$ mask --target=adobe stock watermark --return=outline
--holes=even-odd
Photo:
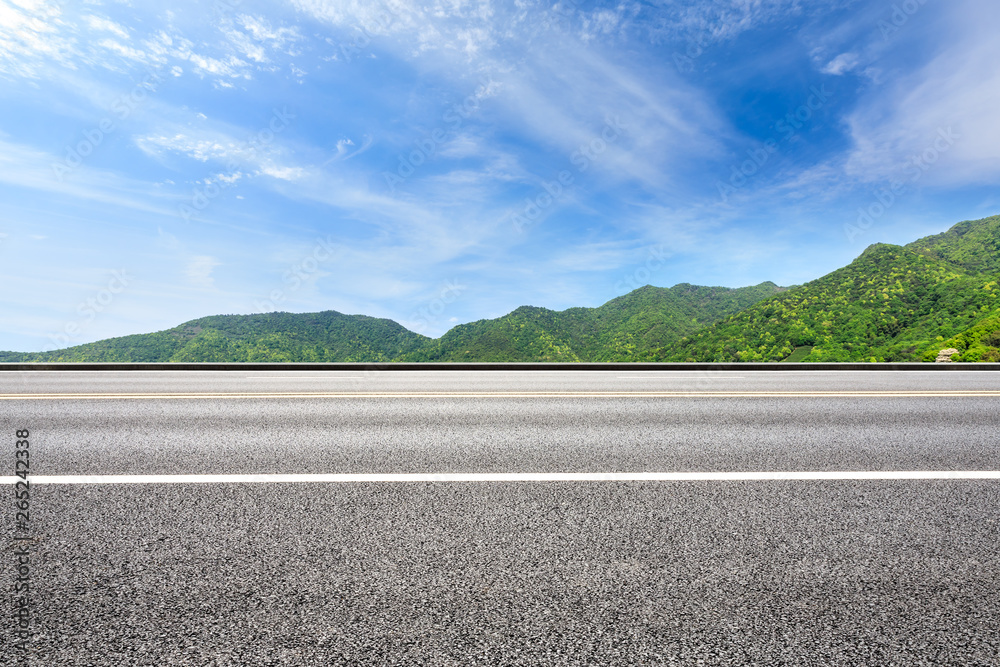
[[[810,93],[802,105],[785,114],[774,126],[777,134],[763,141],[760,145],[746,150],[748,159],[732,165],[728,182],[717,180],[716,185],[721,203],[728,203],[729,197],[747,184],[769,161],[772,155],[778,152],[782,143],[791,142],[820,109],[824,107],[833,93],[826,89],[825,84],[810,87]]]
[[[849,243],[853,243],[857,237],[864,234],[894,206],[907,191],[908,184],[915,183],[936,164],[943,154],[947,153],[962,136],[955,133],[952,127],[938,129],[936,137],[924,150],[911,156],[902,167],[907,177],[905,181],[894,180],[874,193],[873,201],[867,206],[858,208],[858,216],[855,223],[844,223],[844,231]]]
[[[443,125],[437,127],[423,137],[414,142],[414,148],[407,153],[398,154],[398,164],[395,172],[383,171],[382,175],[390,192],[394,194],[398,186],[402,184],[432,157],[453,135],[459,131],[465,122],[479,110],[482,100],[493,91],[496,83],[488,77],[482,77],[476,91],[445,111],[442,117]]]
[[[99,313],[102,313],[111,306],[117,296],[123,292],[133,279],[125,269],[110,272],[111,276],[103,289],[99,290],[94,296],[89,297],[78,305],[77,312],[81,317],[66,323],[59,332],[49,334],[48,338],[51,342],[47,345],[44,351],[52,351],[70,346],[73,338],[78,337],[82,332],[84,327],[94,321]]]
[[[277,136],[287,128],[296,117],[286,106],[281,109],[272,109],[272,116],[267,125],[248,137],[239,150],[234,152],[234,157],[230,157],[225,164],[225,173],[221,173],[214,177],[206,177],[201,187],[195,187],[188,202],[180,204],[178,210],[179,214],[185,221],[189,221],[199,213],[205,210],[213,200],[235,185],[243,175],[241,169],[246,162],[253,159],[259,151],[273,142]]]
[[[161,83],[162,77],[157,71],[150,69],[142,80],[136,83],[130,91],[116,98],[109,107],[109,114],[103,118],[94,126],[82,132],[82,138],[76,143],[65,147],[65,156],[62,160],[52,163],[51,167],[57,180],[64,181],[67,175],[77,168],[102,145],[109,135],[113,134],[143,102],[147,100],[150,94],[156,92],[156,84]]]
[[[891,8],[892,10],[888,20],[884,19],[878,21],[877,26],[884,40],[887,40],[909,22],[910,18],[914,15],[926,4],[928,0],[905,0],[902,2],[893,4]]]
[[[332,238],[329,234],[326,238],[318,238],[309,254],[292,264],[282,277],[285,287],[272,290],[265,299],[257,299],[254,304],[255,311],[259,313],[277,312],[277,304],[283,301],[292,293],[298,290],[319,270],[320,266],[334,258],[338,252]]]
[[[469,286],[460,283],[458,279],[446,280],[435,298],[421,306],[410,316],[409,322],[413,331],[423,334],[430,327],[439,324],[441,318],[446,311],[449,305],[453,304]]]
[[[233,13],[243,4],[243,0],[216,0],[213,4],[213,9],[217,17]]]
[[[561,170],[553,181],[543,181],[541,189],[536,195],[525,198],[524,203],[520,210],[507,216],[516,232],[521,233],[528,227],[538,223],[546,211],[564,195],[568,187],[574,183],[575,177],[570,170]],[[578,174],[582,174],[607,151],[610,146],[617,142],[627,129],[618,116],[607,116],[601,132],[588,143],[580,146],[570,155],[570,163],[575,167]]]
[[[575,13],[581,11],[584,0],[562,0],[549,6],[540,23],[536,23],[543,29],[548,29],[553,25],[553,21],[549,17],[554,15],[556,19],[569,20],[578,15]]]
[[[339,43],[340,54],[346,62],[350,63],[356,58],[361,57],[369,52],[367,48],[375,38],[373,31],[374,27],[383,31],[388,30],[398,17],[382,4],[370,22],[366,23],[356,23],[354,29],[358,32],[350,43],[343,42]]]
[[[648,257],[643,265],[636,268],[629,274],[615,284],[614,288],[617,294],[622,294],[635,290],[648,284],[654,273],[662,269],[669,254],[668,249],[662,244],[648,248]]]
[[[689,74],[694,72],[695,68],[695,61],[702,56],[707,48],[711,45],[712,41],[708,39],[706,33],[700,33],[696,39],[690,40],[683,54],[677,51],[673,52],[673,60],[678,71],[683,74]]]

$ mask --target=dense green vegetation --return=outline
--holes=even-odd
[[[812,350],[812,346],[799,346],[789,356],[781,360],[784,363],[791,363],[804,361],[808,357]]]
[[[958,348],[955,361],[1000,361],[1000,215],[984,219],[959,223],[944,233],[920,239],[904,247],[884,244],[871,245],[851,264],[801,286],[786,289],[769,282],[738,289],[681,284],[670,288],[645,286],[596,308],[573,308],[563,311],[524,306],[502,317],[457,326],[436,340],[416,334],[389,320],[333,312],[208,316],[162,332],[115,338],[47,353],[0,352],[0,361],[200,362],[364,361],[933,361],[940,348]]]
[[[522,307],[501,318],[458,326],[436,341],[417,334],[392,321],[331,311],[303,314],[279,313],[243,316],[232,315],[201,318],[161,332],[110,339],[46,353],[0,353],[0,361],[65,362],[290,362],[461,361],[606,361],[635,359],[783,290],[770,282],[738,289],[681,284],[670,289],[646,286],[595,308],[574,308],[559,312],[533,307]]]
[[[695,361],[781,361],[799,347],[812,346],[811,352],[802,361],[920,361],[926,349],[966,329],[1000,309],[996,277],[969,275],[962,269],[897,246],[874,245],[848,266],[760,303],[682,340],[679,345],[657,351],[654,360]]]
[[[995,274],[1000,273],[1000,215],[976,221],[965,221],[955,225],[947,231],[937,235],[925,237],[907,245],[907,249],[962,267],[972,273]]]
[[[674,343],[684,336],[782,291],[780,287],[768,282],[757,286],[735,289],[681,284],[671,288],[643,287],[596,308],[574,308],[559,312],[533,307],[522,307],[498,319],[479,321],[455,327],[436,341],[403,357],[410,361],[625,361],[647,358],[654,350]]]
[[[76,362],[310,362],[369,362],[390,361],[427,343],[430,339],[410,331],[390,320],[340,314],[334,311],[304,314],[274,313],[255,315],[229,315],[205,317],[162,332],[115,338],[46,353],[18,353],[0,352],[0,361]]]
[[[938,349],[954,348],[959,350],[960,354],[952,357],[953,361],[979,362],[1000,362],[1000,317],[990,317],[979,322],[962,333],[934,345],[926,350],[924,354],[924,361],[933,361]]]
[[[988,337],[988,320],[1000,314],[998,275],[1000,267],[1000,215],[982,220],[959,223],[947,232],[918,240],[904,247],[884,244],[872,245],[850,265],[760,303],[653,353],[651,359],[679,361],[779,361],[790,357],[796,348],[811,346],[811,352],[800,361],[932,361],[940,348],[955,347],[966,353],[955,358],[960,361],[984,360],[991,354],[989,346],[958,336],[983,326],[982,337]]]

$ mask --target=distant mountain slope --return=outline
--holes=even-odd
[[[573,308],[560,312],[524,306],[496,320],[483,320],[456,327],[436,341],[410,331],[393,321],[330,311],[302,314],[220,315],[193,320],[166,331],[115,338],[46,353],[0,352],[0,361],[65,362],[144,362],[437,361],[538,361],[627,360],[647,358],[651,351],[784,289],[770,283],[744,288],[701,287],[684,284],[668,289],[646,286],[596,308]]]
[[[652,352],[671,340],[676,341],[684,336],[741,311],[754,304],[787,290],[768,281],[757,285],[742,288],[706,287],[682,283],[668,289],[644,287],[609,302],[597,309],[601,330],[600,347],[592,360],[599,361],[627,358],[632,359],[648,359]]]
[[[573,308],[559,312],[537,307],[521,307],[503,317],[457,326],[436,341],[403,357],[407,361],[627,361],[647,358],[652,351],[783,290],[771,282],[738,289],[681,284],[671,288],[643,287],[596,308]]]
[[[211,316],[188,322],[167,331],[114,338],[46,353],[0,353],[0,361],[91,362],[188,362],[388,361],[419,347],[430,339],[410,331],[393,321],[358,315],[346,315],[333,311],[302,314],[282,313]]]
[[[851,264],[803,285],[785,289],[769,282],[738,289],[681,284],[668,288],[646,286],[594,308],[571,308],[560,312],[526,305],[502,317],[457,326],[436,341],[415,333],[390,320],[327,311],[302,314],[280,313],[204,317],[165,331],[110,339],[47,353],[0,352],[0,361],[51,361],[161,362],[170,361],[267,362],[314,361],[897,361],[933,360],[941,348],[955,347],[959,361],[1000,361],[1000,216],[958,223],[947,231],[900,246],[875,243]]]
[[[991,262],[977,259],[994,253],[994,218],[967,225],[958,238],[942,235],[922,240],[921,252],[894,245],[878,244],[868,247],[860,257],[846,267],[760,303],[657,352],[657,360],[688,361],[779,361],[789,356],[797,348],[812,348],[802,361],[918,361],[944,347],[941,342],[1000,312],[996,275],[971,272],[964,267],[994,266]]]
[[[904,246],[909,250],[962,267],[972,273],[980,273],[995,274],[1000,273],[1000,216],[994,216],[984,219],[957,223],[946,232],[922,238]]]

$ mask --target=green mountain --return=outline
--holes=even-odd
[[[940,349],[956,348],[956,361],[1000,361],[1000,215],[981,220],[960,222],[947,231],[903,246],[874,244],[847,266],[808,283],[786,289],[769,282],[738,289],[680,284],[670,288],[644,287],[594,308],[573,308],[563,311],[524,306],[502,317],[457,326],[438,339],[423,337],[390,320],[327,311],[302,314],[223,315],[198,319],[161,332],[115,338],[47,353],[0,352],[0,362],[27,361],[172,362],[508,361],[933,361]]]
[[[165,331],[114,338],[46,353],[20,353],[0,352],[0,361],[65,362],[373,362],[392,360],[426,344],[430,339],[410,331],[393,321],[358,315],[344,315],[334,311],[304,314],[276,313],[253,315],[224,315],[201,318]]]
[[[771,282],[739,289],[679,285],[669,289],[646,286],[596,308],[574,308],[560,312],[524,306],[503,317],[457,326],[440,339],[433,340],[410,331],[393,321],[331,311],[301,314],[226,315],[201,318],[161,332],[120,337],[46,353],[0,352],[0,362],[273,362],[478,361],[607,361],[639,358],[701,328],[783,290]]]
[[[1000,268],[1000,215],[982,220],[959,223],[943,234],[927,237],[903,247],[884,244],[873,245],[848,266],[759,303],[654,353],[655,360],[688,361],[780,361],[794,354],[797,361],[932,361],[938,350],[952,346],[963,353],[959,360],[974,361],[995,357],[991,321],[1000,314],[998,279]]]
[[[768,282],[755,286],[735,289],[681,284],[668,288],[645,286],[596,308],[573,308],[559,312],[537,307],[522,307],[500,318],[456,326],[434,342],[403,357],[404,361],[628,361],[646,358],[655,350],[674,343],[680,338],[784,290],[773,283]]]
[[[993,216],[981,220],[960,222],[945,232],[920,239],[905,246],[909,250],[962,267],[973,273],[994,274],[1000,273],[1000,216]]]

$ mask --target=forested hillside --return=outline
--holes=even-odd
[[[277,313],[253,315],[229,315],[211,316],[188,322],[167,331],[109,339],[56,351],[36,354],[0,353],[0,361],[89,362],[350,362],[389,361],[423,345],[430,339],[410,331],[390,320],[325,311],[305,314]]]
[[[996,274],[1000,273],[1000,215],[980,220],[960,222],[945,232],[920,239],[905,246],[909,250],[959,266],[973,273]]]
[[[455,327],[438,340],[405,356],[403,360],[420,361],[625,361],[647,358],[654,350],[674,343],[684,336],[782,291],[780,287],[768,282],[757,286],[735,289],[681,284],[671,288],[643,287],[596,308],[574,308],[559,312],[537,307],[522,307],[503,317],[492,320],[483,320]]]
[[[1000,313],[998,281],[1000,268],[1000,216],[960,223],[945,233],[921,239],[904,247],[882,244],[873,245],[848,266],[762,302],[655,353],[652,359],[676,361],[781,361],[798,349],[798,361],[911,361],[932,360],[940,348],[955,347],[964,353],[955,360],[972,361],[993,359],[997,348],[982,341],[991,341],[992,323]],[[958,334],[976,331],[963,338]]]
[[[805,284],[786,289],[769,282],[737,289],[680,284],[670,288],[646,286],[594,308],[571,308],[560,312],[525,305],[502,317],[457,326],[438,339],[423,337],[390,320],[327,311],[301,314],[222,315],[201,318],[161,332],[120,337],[46,353],[0,352],[0,362],[363,362],[424,361],[933,361],[939,350],[952,347],[960,351],[955,361],[1000,361],[1000,215],[981,220],[960,222],[947,231],[903,246],[874,244],[847,266]]]

